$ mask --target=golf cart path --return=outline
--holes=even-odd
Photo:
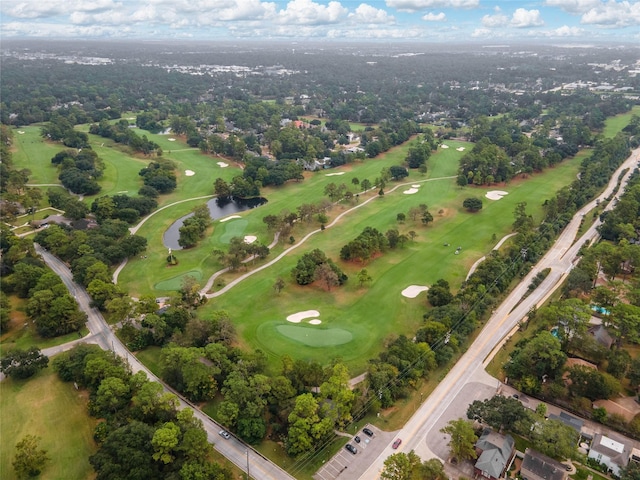
[[[481,262],[482,263],[485,259],[486,261],[486,256],[483,256],[477,260],[471,267],[467,275],[465,280],[468,280],[469,278],[475,271]],[[496,244],[492,250],[495,251],[499,249],[507,239],[516,235],[517,235],[517,231],[516,233],[512,233],[505,236]]]

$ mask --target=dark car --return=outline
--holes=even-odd
[[[354,440],[356,443],[360,443],[361,441],[360,437],[359,436],[355,436],[354,439]]]
[[[357,452],[357,451],[356,447],[350,444],[346,444],[345,447],[349,452],[355,455]]]
[[[374,435],[373,431],[368,428],[364,428],[363,431],[364,434],[370,437],[372,437]]]
[[[393,449],[397,449],[399,447],[402,442],[402,440],[398,438],[393,442],[392,447]]]

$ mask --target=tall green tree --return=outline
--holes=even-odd
[[[459,461],[476,458],[476,454],[474,446],[478,438],[475,434],[471,423],[463,419],[450,420],[447,425],[440,430],[443,433],[450,435],[450,439],[448,444],[450,447],[452,457]]]
[[[37,477],[42,471],[50,460],[45,449],[39,449],[40,437],[29,434],[22,438],[16,445],[16,452],[12,464],[17,477],[21,479]]]

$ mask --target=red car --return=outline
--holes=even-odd
[[[393,442],[392,447],[393,449],[397,449],[399,447],[402,442],[402,440],[398,438]]]

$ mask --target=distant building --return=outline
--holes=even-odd
[[[515,443],[513,438],[509,435],[502,435],[488,428],[485,429],[475,445],[477,459],[474,468],[475,478],[482,478],[490,480],[497,480],[503,478],[515,455]]]
[[[520,475],[525,480],[566,480],[567,476],[567,472],[565,466],[559,462],[527,447],[521,466]]]
[[[632,451],[632,447],[631,442],[621,437],[612,435],[608,436],[601,434],[596,434],[589,450],[588,457],[594,459],[600,463],[607,466],[614,475],[620,476],[620,470],[628,465]]]

